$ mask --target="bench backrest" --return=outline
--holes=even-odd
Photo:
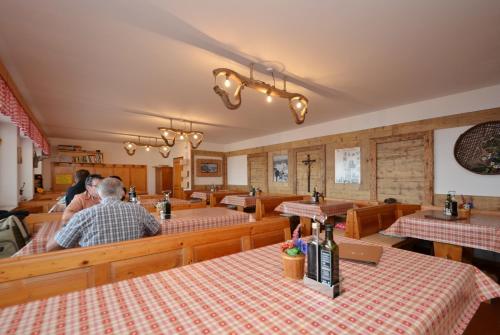
[[[403,204],[383,204],[379,205],[352,209],[348,211],[346,227],[346,236],[358,239],[367,236],[378,233],[381,230],[387,229],[391,225],[401,216],[410,214],[420,210],[421,206],[419,205]]]
[[[0,260],[0,308],[70,292],[131,278],[217,257],[281,242],[290,237],[289,221],[285,218],[275,217],[258,222],[248,223],[200,231],[178,234],[156,236],[99,246],[71,249],[28,256],[14,257]]]
[[[278,216],[280,213],[273,210],[284,201],[290,201],[303,200],[305,196],[295,195],[284,195],[282,196],[264,196],[256,199],[256,204],[255,219],[260,220],[265,217],[274,216]]]

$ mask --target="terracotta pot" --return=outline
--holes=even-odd
[[[299,280],[303,279],[304,273],[305,255],[303,254],[298,255],[294,256],[290,256],[284,252],[282,253],[283,269],[284,269],[283,276],[292,279]]]

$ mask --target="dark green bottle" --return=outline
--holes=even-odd
[[[325,224],[326,237],[321,245],[320,258],[320,272],[321,282],[331,287],[335,285],[337,290],[339,290],[339,281],[340,277],[339,260],[339,249],[338,245],[334,242],[333,237],[333,224]],[[334,296],[336,296],[341,292],[337,291],[339,292],[334,292]]]

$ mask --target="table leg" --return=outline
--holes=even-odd
[[[456,245],[438,242],[433,242],[434,250],[434,256],[449,259],[461,262],[462,260],[462,247]]]
[[[300,219],[300,223],[302,227],[302,236],[308,236],[312,234],[312,227],[311,218],[307,217],[302,217],[301,215]]]

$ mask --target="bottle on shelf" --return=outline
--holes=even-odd
[[[445,202],[444,209],[444,214],[447,216],[451,216],[451,203],[452,201],[451,192],[448,192]]]
[[[458,217],[458,203],[455,197],[455,192],[451,192],[451,215],[456,217],[457,215]]]
[[[171,204],[169,198],[169,192],[165,192],[165,197],[162,203],[162,208],[160,212],[160,218],[163,220],[172,218],[171,217]]]
[[[307,271],[306,276],[311,279],[320,282],[321,275],[319,267],[320,261],[320,247],[319,249],[320,243],[319,239],[320,229],[320,223],[314,219],[312,222],[312,239],[308,242],[307,249]]]
[[[330,287],[334,287],[334,293],[333,297],[340,295],[340,289],[339,282],[340,278],[339,257],[339,249],[338,245],[334,242],[333,237],[333,224],[325,224],[326,237],[320,247],[320,275],[321,283],[329,286]]]
[[[137,198],[136,190],[134,186],[130,186],[129,193],[129,202],[137,203],[138,199]]]

